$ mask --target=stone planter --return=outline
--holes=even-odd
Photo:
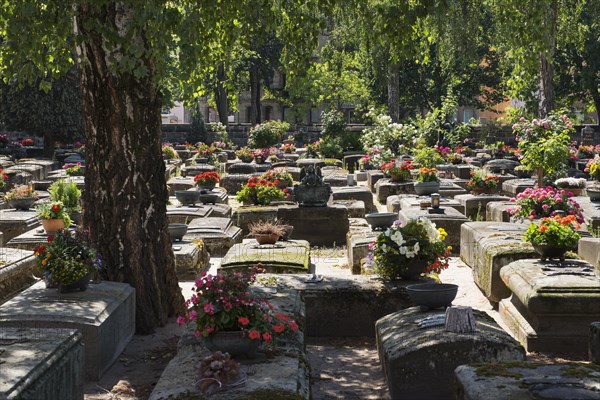
[[[175,196],[179,202],[183,205],[195,205],[197,201],[198,202],[200,194],[201,194],[200,191],[192,190],[185,190],[183,191],[175,191]]]
[[[42,219],[41,221],[44,229],[48,234],[52,234],[56,233],[59,229],[63,229],[65,228],[65,224],[63,220],[61,219]]]
[[[561,261],[564,261],[565,259],[564,255],[568,249],[555,247],[556,246],[542,245],[531,243],[534,249],[541,257],[541,261],[546,261],[546,259],[550,259],[557,258]]]
[[[188,228],[188,224],[169,224],[168,226],[170,238],[172,242],[176,241],[176,240],[180,241],[184,238],[183,237],[187,232]]]
[[[59,293],[64,293],[76,291],[84,291],[86,290],[91,279],[91,274],[88,274],[71,284],[66,285],[62,284],[58,284],[58,289]]]
[[[18,210],[29,210],[33,205],[37,199],[32,197],[28,198],[12,199],[7,200],[8,203],[11,208],[14,208]]]
[[[573,196],[581,196],[583,192],[584,189],[582,188],[558,188],[559,190],[563,190],[567,193],[569,193],[569,192],[573,194]]]
[[[430,309],[449,307],[456,296],[459,285],[450,284],[424,283],[426,284],[422,284],[410,285],[406,287],[407,292],[413,303],[421,307],[421,311],[426,311]]]
[[[249,358],[253,358],[260,343],[258,340],[250,340],[249,338],[245,337],[242,331],[220,331],[218,332],[214,332],[204,339],[205,344],[208,349],[214,352],[215,351],[228,352],[232,357],[241,356],[245,356]]]
[[[365,218],[373,230],[379,229],[383,230],[391,226],[398,218],[398,213],[388,212],[383,212],[381,213],[372,213],[365,215]]]
[[[586,192],[588,196],[592,202],[600,201],[600,188],[594,187],[587,187],[586,190]]]
[[[438,181],[429,181],[427,182],[414,182],[414,189],[416,194],[419,195],[430,195],[430,194],[438,192],[440,187],[440,182]]]

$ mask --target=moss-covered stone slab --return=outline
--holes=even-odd
[[[309,271],[310,259],[310,247],[308,242],[302,240],[280,241],[272,245],[260,245],[253,239],[246,239],[240,244],[234,245],[226,254],[221,263],[219,270],[233,270],[254,267],[258,264],[268,272],[273,273],[306,273]]]
[[[528,188],[532,188],[536,185],[536,180],[531,178],[525,179],[514,179],[508,180],[502,183],[502,190],[507,196],[514,197]]]
[[[455,372],[457,385],[456,400],[477,400],[500,399],[520,400],[541,399],[600,399],[600,366],[587,363],[575,363],[549,364],[529,362],[500,362],[465,365],[459,366]]]
[[[334,201],[343,200],[349,200],[362,201],[364,204],[366,213],[375,212],[377,208],[374,206],[372,193],[365,187],[361,186],[345,186],[343,187],[332,187],[332,197]]]
[[[525,350],[485,313],[475,310],[474,314],[478,330],[472,333],[458,333],[445,331],[443,324],[430,326],[422,325],[429,318],[443,316],[444,311],[421,312],[419,307],[413,307],[384,316],[376,322],[376,334],[379,356],[392,399],[453,399],[454,387],[454,371],[459,365],[478,362],[494,362],[511,360],[522,361],[525,357]]]
[[[172,247],[175,258],[176,273],[179,281],[194,280],[201,274],[199,273],[206,271],[210,266],[210,256],[202,240],[197,240],[193,242],[182,241],[174,243]]]
[[[243,236],[241,229],[233,225],[231,219],[220,217],[207,217],[205,218],[198,218],[191,221],[188,225],[188,231],[184,237],[185,241],[192,241],[196,239],[201,239],[204,243],[209,253],[214,256],[223,256],[233,245],[242,241]]]
[[[507,211],[515,208],[515,204],[511,202],[507,201],[495,201],[487,204],[485,217],[486,221],[499,222],[510,222],[511,214]]]
[[[466,194],[455,196],[455,200],[459,201],[465,208],[465,215],[470,219],[474,221],[482,221],[486,216],[486,207],[488,203],[496,201],[508,201],[509,197],[494,194],[492,195],[482,194],[478,195]]]
[[[526,259],[513,262],[501,269],[500,276],[512,293],[511,298],[502,300],[499,307],[500,315],[512,332],[529,351],[538,351],[566,355],[575,354],[582,357],[587,357],[589,328],[591,323],[600,320],[600,280],[591,264],[578,260],[568,260],[564,262],[552,261],[543,262],[537,259]]]

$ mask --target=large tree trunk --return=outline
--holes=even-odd
[[[219,120],[223,125],[228,126],[228,101],[227,90],[225,84],[226,78],[226,74],[225,69],[223,64],[220,64],[217,70],[217,85],[215,91],[215,99]]]
[[[545,118],[550,114],[554,107],[554,92],[553,81],[554,71],[553,64],[556,45],[557,6],[557,1],[555,0],[552,3],[549,15],[546,16],[546,36],[545,51],[540,52],[539,59],[540,63],[539,68],[539,116]]]
[[[592,93],[591,93],[595,108],[596,112],[596,124],[600,126],[600,93],[597,89],[593,89]]]
[[[84,225],[90,229],[92,238],[103,258],[106,268],[101,274],[108,280],[130,283],[136,290],[136,330],[140,333],[151,333],[154,327],[164,325],[169,317],[183,310],[183,298],[176,278],[173,254],[167,228],[166,204],[168,197],[161,151],[161,99],[154,79],[155,67],[152,60],[144,56],[139,60],[147,69],[145,77],[136,77],[131,73],[120,71],[111,63],[123,57],[122,48],[112,45],[111,38],[93,29],[100,26],[124,37],[136,10],[127,3],[109,3],[101,8],[84,1],[77,11],[75,25],[77,39],[78,65],[84,114],[84,131],[86,139],[86,166],[84,200]],[[148,46],[143,30],[136,27],[136,33],[126,40],[134,43],[146,52]]]
[[[251,105],[250,110],[250,123],[255,124],[259,124],[261,121],[261,111],[260,88],[260,81],[258,71],[258,67],[253,63],[251,63],[249,72],[250,82]]]
[[[392,121],[396,123],[399,122],[400,118],[399,94],[400,76],[399,63],[390,63],[388,66],[388,111]]]

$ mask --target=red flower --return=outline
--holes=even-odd
[[[53,235],[49,235],[47,239],[47,241],[49,244],[53,242],[55,238],[55,236]]]
[[[61,211],[61,207],[60,204],[54,204],[51,209],[53,213],[54,212],[57,213]]]
[[[250,322],[248,318],[246,317],[240,317],[239,316],[238,321],[242,326],[247,326],[249,323]]]
[[[285,327],[282,322],[279,324],[273,325],[273,330],[277,333],[282,333],[284,331]]]
[[[250,330],[248,336],[249,334],[249,338],[253,340],[259,339],[261,335],[260,334],[257,330]]]
[[[263,333],[262,337],[265,342],[270,343],[272,339],[272,335],[271,337],[270,333],[266,332],[264,333]]]

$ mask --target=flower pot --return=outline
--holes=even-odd
[[[200,191],[210,191],[215,188],[216,184],[217,183],[211,182],[213,183],[208,183],[200,185],[197,186]]]
[[[558,188],[568,193],[572,193],[574,197],[575,196],[581,196],[583,192],[584,189],[582,188]]]
[[[586,187],[586,192],[591,201],[596,202],[596,201],[600,201],[600,188],[594,187],[595,188],[590,187]]]
[[[211,192],[207,192],[205,193],[201,193],[198,200],[202,203],[205,204],[216,204],[217,201],[219,197],[220,196],[216,193]]]
[[[17,210],[29,210],[33,205],[37,199],[32,197],[29,198],[11,199],[8,200],[8,203],[11,208],[15,208]]]
[[[71,284],[66,285],[62,284],[58,284],[58,289],[59,293],[64,293],[76,291],[84,291],[86,290],[91,279],[91,274],[88,274]]]
[[[421,307],[421,311],[425,311],[432,309],[444,307],[445,308],[449,307],[456,296],[459,285],[450,284],[424,283],[426,284],[422,284],[410,285],[405,288],[412,302]]]
[[[255,234],[254,236],[259,245],[270,244],[274,244],[278,241],[279,237],[279,235],[275,234]]]
[[[207,348],[212,351],[228,352],[232,357],[241,356],[245,356],[253,359],[260,344],[260,340],[252,340],[245,336],[242,331],[219,331],[211,334],[208,337],[204,338],[204,342]]]
[[[438,181],[429,181],[427,182],[414,182],[414,189],[416,194],[419,195],[430,195],[430,194],[438,192],[440,187],[440,182]]]
[[[42,219],[41,221],[44,229],[48,234],[53,234],[57,232],[58,230],[63,229],[65,228],[65,224],[63,220],[61,219]]]
[[[422,274],[429,263],[427,261],[418,259],[416,260],[411,260],[405,263],[405,269],[399,273],[399,277],[406,280],[412,280],[418,278]]]
[[[195,190],[186,190],[182,191],[175,191],[175,196],[179,202],[183,205],[195,205],[197,201],[198,202],[200,194],[200,192]]]
[[[169,224],[168,226],[170,238],[172,242],[173,242],[177,240],[181,241],[186,233],[188,229],[188,225],[186,224]]]
[[[532,243],[534,249],[541,257],[541,261],[545,261],[548,259],[558,259],[563,262],[565,258],[564,255],[568,249],[566,248],[560,248],[555,246],[543,245]]]
[[[372,213],[365,215],[365,218],[373,230],[377,230],[378,229],[383,230],[391,226],[398,218],[398,213],[382,212],[381,213],[377,212],[378,213]]]

